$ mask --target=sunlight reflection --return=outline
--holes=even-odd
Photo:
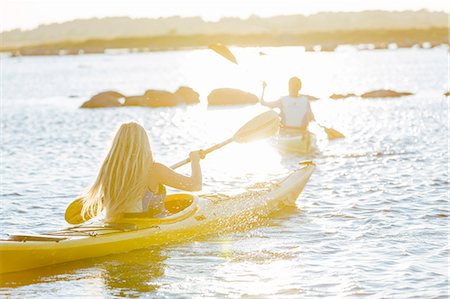
[[[341,67],[347,61],[352,61],[355,55],[352,51],[328,52],[306,52],[304,47],[293,46],[280,48],[272,47],[250,47],[244,48],[230,47],[230,49],[237,58],[239,65],[235,65],[212,51],[208,50],[199,50],[184,52],[184,59],[180,60],[181,65],[180,69],[188,70],[194,75],[183,74],[188,83],[197,87],[201,94],[206,95],[214,88],[227,87],[237,88],[251,92],[259,96],[261,92],[261,82],[265,80],[268,84],[266,95],[266,100],[274,100],[287,93],[287,82],[290,77],[297,76],[301,78],[303,83],[302,93],[326,98],[333,93],[340,92],[344,93],[353,92],[359,93],[367,91],[362,86],[370,85],[374,86],[373,78],[366,75],[370,70],[352,65]],[[356,81],[342,81],[342,77],[351,77],[357,74],[360,79]],[[366,56],[364,52],[358,53],[359,56]],[[388,88],[391,86],[377,86],[381,88]],[[204,62],[199,66],[198,61]],[[266,55],[260,55],[261,51]]]
[[[222,287],[233,290],[235,292],[249,296],[257,296],[261,294],[269,294],[276,295],[281,289],[284,293],[288,292],[292,294],[299,294],[303,291],[297,288],[289,290],[285,290],[284,286],[289,285],[295,285],[295,270],[291,267],[290,262],[285,260],[277,261],[266,260],[262,263],[256,263],[251,261],[231,262],[221,265],[217,270],[216,277],[226,282]],[[247,274],[244,276],[240,275],[243,271]]]

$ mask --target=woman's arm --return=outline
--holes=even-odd
[[[158,178],[159,183],[165,185],[178,189],[188,191],[200,191],[202,188],[202,174],[200,164],[201,153],[197,151],[195,152],[191,152],[190,156],[191,162],[191,176],[185,176],[176,172],[168,167],[164,165],[159,163],[155,163],[155,167],[156,173],[154,173]]]

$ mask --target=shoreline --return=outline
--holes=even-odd
[[[423,48],[431,48],[445,44],[448,45],[449,35],[448,28],[431,28],[427,29],[411,29],[391,30],[387,29],[373,30],[360,30],[325,32],[314,32],[302,34],[257,34],[235,35],[226,34],[204,35],[169,35],[146,37],[103,39],[93,39],[81,41],[63,41],[55,43],[41,44],[19,47],[0,48],[0,54],[13,57],[20,56],[44,56],[67,55],[96,54],[106,54],[114,52],[132,53],[183,50],[206,49],[211,43],[222,43],[232,47],[268,47],[303,46],[306,52],[334,51],[338,46],[354,46],[365,50],[418,47]]]

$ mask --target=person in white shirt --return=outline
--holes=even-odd
[[[267,102],[261,97],[261,104],[271,108],[280,108],[281,121],[283,128],[289,129],[300,130],[306,132],[310,122],[315,120],[309,101],[307,97],[299,94],[302,86],[301,80],[297,77],[292,77],[289,81],[289,95],[280,98],[279,100],[271,102]],[[263,89],[265,89],[267,83],[263,82]]]

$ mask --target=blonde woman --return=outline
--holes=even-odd
[[[202,187],[202,175],[199,160],[204,157],[201,151],[190,152],[191,168],[192,172],[190,177],[179,174],[163,164],[157,163],[153,159],[148,137],[144,128],[136,122],[129,122],[121,125],[115,136],[111,147],[99,171],[97,178],[83,198],[82,214],[86,219],[96,215],[105,209],[107,221],[113,221],[121,217],[121,213],[136,213],[147,212],[154,217],[163,217],[165,213],[165,186],[188,191],[200,191]]]

